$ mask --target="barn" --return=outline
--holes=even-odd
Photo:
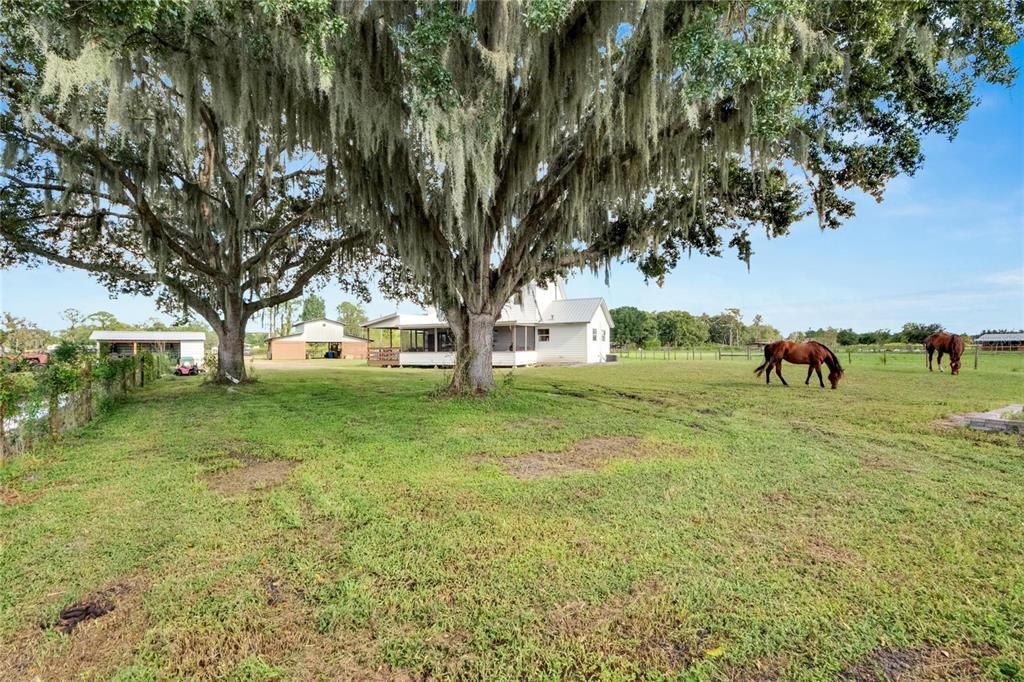
[[[285,336],[270,337],[268,347],[268,360],[301,360],[314,357],[323,357],[339,359],[367,359],[368,339],[346,335],[341,322],[325,319],[317,319],[302,322],[293,327],[293,333]]]
[[[975,342],[982,350],[998,350],[1015,351],[1024,350],[1024,333],[1017,332],[1015,333],[986,333],[976,337]]]

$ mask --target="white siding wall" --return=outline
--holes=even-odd
[[[425,366],[429,367],[440,366],[452,366],[454,362],[454,353],[450,352],[428,352],[402,351],[400,354],[400,364],[404,366]]]
[[[404,366],[449,367],[454,364],[454,352],[427,352],[403,351],[400,355],[400,364]],[[527,351],[521,351],[514,353],[505,351],[499,352],[495,351],[492,355],[492,366],[500,367],[522,366],[536,364],[538,360],[537,352]]]
[[[546,342],[541,342],[539,333],[537,339],[537,357],[539,363],[571,363],[576,364],[588,362],[588,343],[587,339],[588,325],[583,323],[573,324],[555,324],[547,326],[539,322],[538,329],[550,329],[550,340]]]
[[[205,341],[182,341],[180,345],[180,357],[191,357],[202,366],[205,353]]]
[[[595,312],[594,316],[587,326],[587,362],[592,363],[605,362],[610,350],[610,329],[606,318],[600,306]],[[597,341],[594,340],[594,331],[596,331]]]

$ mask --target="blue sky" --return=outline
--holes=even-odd
[[[757,239],[750,271],[730,253],[717,260],[694,256],[669,276],[664,286],[646,285],[633,264],[613,265],[608,287],[602,275],[578,274],[567,282],[570,297],[603,296],[611,307],[630,305],[651,310],[681,309],[696,313],[716,313],[727,307],[739,307],[748,321],[757,313],[784,332],[830,326],[866,331],[881,328],[898,329],[906,321],[937,322],[952,330],[975,333],[984,328],[1024,328],[1024,84],[1021,80],[1011,89],[985,86],[978,91],[981,101],[953,142],[934,136],[924,142],[925,164],[915,177],[893,180],[881,205],[864,196],[858,200],[857,215],[837,231],[821,232],[812,218],[797,225],[789,236],[776,240]],[[160,315],[149,298],[124,296],[111,300],[106,290],[82,272],[44,267],[0,272],[0,308],[52,330],[65,326],[58,313],[69,306],[87,312],[106,310],[131,323]],[[415,307],[377,297],[365,306],[370,317]],[[338,287],[327,287],[318,293],[325,298],[329,315],[345,297]],[[1024,67],[1024,44],[1013,48],[1015,63]]]

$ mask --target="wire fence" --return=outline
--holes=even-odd
[[[8,364],[0,372],[0,465],[9,457],[22,453],[39,441],[48,438],[54,440],[62,433],[83,426],[137,389],[169,373],[172,365],[170,358],[162,353],[142,353],[135,356],[120,358],[75,357],[68,361],[54,361],[32,368]]]
[[[710,346],[612,349],[612,353],[617,359],[649,361],[676,361],[699,360],[737,361],[763,361],[763,345],[745,346]],[[927,366],[927,353],[919,344],[887,344],[874,346],[834,346],[835,353],[846,366],[870,365],[893,366],[905,366],[909,363],[919,362],[923,366]],[[966,348],[961,360],[962,369],[999,368],[1008,368],[1014,371],[1024,371],[1024,351],[985,349],[977,344]],[[933,368],[938,369],[938,354],[933,357]],[[943,367],[948,369],[949,359],[948,355],[943,358]]]

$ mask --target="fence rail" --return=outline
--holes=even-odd
[[[735,360],[760,360],[762,356],[762,346],[738,347],[719,346],[715,347],[698,347],[658,348],[652,349],[638,348],[612,349],[612,353],[622,359],[643,360]],[[834,346],[835,353],[848,365],[871,362],[886,365],[895,362],[904,363],[911,357],[916,357],[924,365],[927,361],[927,354],[921,346],[910,344],[887,344],[883,346]],[[986,349],[975,344],[966,349],[962,358],[962,369],[976,369],[994,360],[1002,364],[1008,359],[1018,358],[1024,370],[1024,351]],[[948,366],[948,355],[944,359],[944,366]]]

